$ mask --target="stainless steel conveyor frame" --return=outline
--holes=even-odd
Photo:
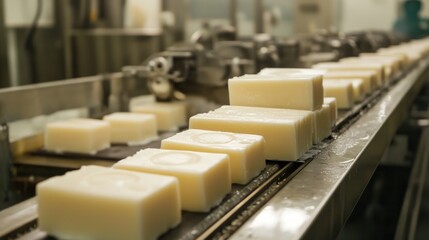
[[[383,92],[376,102],[371,102],[369,107],[349,126],[332,140],[316,157],[306,164],[290,181],[253,215],[230,237],[234,239],[331,239],[335,238],[347,220],[379,163],[382,155],[394,136],[397,129],[407,116],[408,110],[427,77],[428,60],[422,60],[403,79]],[[36,210],[36,202],[33,198],[4,211],[0,212],[0,236],[9,231],[31,223],[37,217]],[[35,239],[46,236],[36,230],[22,237],[26,239]]]

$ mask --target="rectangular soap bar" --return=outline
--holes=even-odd
[[[331,127],[333,127],[335,126],[338,114],[338,111],[336,103],[336,99],[331,97],[325,97],[324,100],[324,106],[329,106],[330,111]]]
[[[377,86],[379,87],[383,86],[385,82],[384,69],[383,65],[378,63],[345,63],[331,62],[327,62],[325,63],[319,63],[315,65],[313,65],[313,68],[320,69],[324,69],[330,71],[372,71],[376,74]]]
[[[231,179],[233,183],[245,184],[260,173],[265,167],[264,139],[261,135],[241,134],[227,132],[213,131],[193,129],[189,129],[166,139],[161,142],[161,149],[185,150],[216,153],[225,153],[229,155],[231,171]]]
[[[365,91],[363,81],[362,79],[349,79],[351,80],[347,80],[352,82],[354,94],[354,98],[355,102],[362,102],[365,98]]]
[[[377,49],[377,54],[385,55],[389,54],[388,55],[396,54],[394,55],[400,54],[405,55],[409,66],[415,63],[420,59],[422,55],[418,52],[408,47],[407,48],[399,47],[391,47],[389,48],[382,48],[378,50]]]
[[[245,75],[229,79],[228,84],[230,105],[264,107],[278,108],[283,108],[303,110],[314,110],[320,108],[323,102],[323,96],[322,75],[308,74],[293,74],[263,75]]]
[[[182,210],[198,212],[207,212],[213,207],[220,203],[227,193],[231,192],[231,184],[229,158],[227,154],[172,150],[158,149],[147,148],[138,152],[134,155],[118,162],[112,167],[117,168],[140,172],[152,173],[176,177],[179,181]]]
[[[362,102],[365,97],[365,92],[363,83],[362,79],[324,79],[324,82],[339,81],[348,82],[352,83],[353,90],[353,94],[354,102],[357,103]]]
[[[181,215],[179,189],[178,180],[172,177],[140,173],[96,166],[85,166],[78,170],[69,172],[62,176],[53,177],[37,185],[38,219],[38,228],[60,239],[157,239],[162,233],[175,226],[181,221]]]
[[[331,117],[331,110],[329,106],[324,104],[321,109],[316,110],[314,114],[315,117],[314,126],[315,129],[313,138],[314,140],[313,142],[316,144],[320,142],[331,134],[331,122],[332,124]]]
[[[212,111],[212,113],[217,114],[231,115],[235,115],[243,117],[255,117],[255,114],[263,114],[270,118],[276,118],[280,116],[284,118],[288,118],[292,119],[299,118],[300,130],[298,142],[299,145],[305,146],[304,152],[311,147],[313,142],[312,137],[315,130],[312,126],[314,126],[313,122],[315,118],[314,115],[314,111],[309,111],[289,109],[265,108],[249,107],[225,105]],[[304,126],[309,126],[309,128],[302,131],[301,130]]]
[[[351,64],[358,63],[358,64],[363,63],[367,64],[368,63],[378,63],[383,65],[384,71],[384,75],[386,79],[386,80],[390,80],[398,71],[398,66],[396,62],[388,59],[379,58],[363,57],[347,57],[349,58],[344,58],[339,61],[342,63],[347,63]]]
[[[361,55],[366,56],[364,55],[370,54],[374,54],[379,56],[394,57],[398,57],[401,59],[404,69],[410,67],[411,63],[411,61],[408,56],[407,54],[398,52],[387,52],[379,51],[375,53],[361,53]]]
[[[110,147],[110,128],[109,123],[101,120],[78,118],[77,119],[73,119],[55,122],[47,124],[45,129],[44,146],[48,151],[63,152],[70,152],[94,154],[100,150]]]
[[[351,82],[339,81],[334,80],[336,81],[324,81],[323,86],[324,84],[324,93],[326,97],[332,97],[336,98],[337,103],[337,107],[340,109],[349,109],[353,107],[354,105],[354,98],[353,87]]]
[[[156,116],[152,114],[134,113],[121,112],[117,112],[104,116],[102,120],[109,122],[111,131],[111,142],[116,143],[126,143],[129,145],[142,145],[154,140],[158,139]]]
[[[372,93],[376,88],[377,90],[377,82],[375,73],[371,71],[328,71],[325,75],[324,79],[359,79],[363,80],[364,88],[366,95],[368,95]]]
[[[199,114],[190,118],[190,128],[232,132],[239,133],[254,134],[263,136],[265,140],[265,158],[272,160],[294,161],[301,157],[304,152],[312,146],[313,126],[313,112],[296,110],[271,108],[246,107],[232,106],[224,106],[209,113]]]
[[[322,69],[302,68],[264,68],[260,70],[258,74],[261,75],[273,75],[292,74],[300,74],[313,75],[317,75],[315,76],[321,75],[323,76],[326,72],[327,71]]]
[[[374,53],[362,53],[358,56],[361,58],[367,59],[388,59],[398,66],[398,71],[400,71],[405,70],[406,64],[406,62],[402,56],[398,55],[385,55]]]
[[[186,126],[187,118],[187,106],[185,102],[154,102],[141,105],[131,105],[131,112],[140,113],[145,113],[152,114],[156,115],[157,121],[158,130],[165,131],[177,131],[181,127]]]

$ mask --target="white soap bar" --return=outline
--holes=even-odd
[[[245,75],[229,79],[228,84],[230,105],[241,106],[267,107],[278,108],[283,108],[303,110],[314,110],[320,108],[323,103],[323,96],[322,75],[308,74],[292,74],[268,75]]]
[[[377,82],[375,73],[371,71],[328,71],[325,75],[324,79],[359,79],[363,80],[364,88],[366,95],[368,95],[372,93],[377,87]]]
[[[324,79],[324,82],[339,81],[348,82],[352,83],[353,90],[353,94],[354,102],[357,103],[362,102],[365,97],[365,92],[364,88],[363,81],[362,79],[331,79],[327,78],[329,79]]]
[[[134,155],[118,162],[112,167],[134,171],[152,173],[177,177],[179,181],[182,209],[190,211],[201,212],[207,212],[213,207],[220,203],[224,196],[231,191],[231,184],[229,158],[227,154],[195,152],[189,151],[169,150],[148,148],[138,152]]]
[[[337,104],[336,103],[336,99],[331,97],[325,97],[324,100],[324,106],[329,106],[330,111],[331,127],[333,127],[335,126],[338,114]]]
[[[229,106],[224,106],[209,113],[194,115],[190,120],[190,128],[197,129],[202,129],[240,133],[254,134],[263,136],[265,140],[265,158],[271,160],[277,160],[296,161],[312,145],[313,123],[313,112],[309,111],[269,108]]]
[[[104,116],[102,120],[109,122],[111,131],[111,142],[116,143],[126,143],[129,145],[142,145],[154,140],[158,139],[156,116],[152,114],[133,113],[117,112]]]
[[[101,120],[78,118],[50,123],[46,125],[44,141],[45,150],[59,152],[70,152],[94,154],[100,150],[110,147],[110,128],[109,123]]]
[[[177,179],[171,177],[140,173],[96,166],[86,166],[78,170],[69,172],[62,176],[54,177],[37,184],[38,219],[38,228],[60,239],[155,239],[168,229],[177,225],[181,220],[179,185]]]
[[[315,117],[314,126],[314,130],[315,128],[313,139],[315,139],[313,142],[316,144],[320,142],[331,134],[331,110],[329,106],[330,105],[322,105],[322,108],[315,111],[314,115]]]
[[[332,97],[336,98],[337,103],[337,107],[340,109],[349,109],[353,107],[354,103],[354,97],[353,86],[351,82],[339,81],[324,81],[323,86],[324,84],[324,93],[326,97]]]
[[[190,129],[179,133],[169,138],[165,139],[161,142],[161,148],[164,149],[187,150],[193,151],[217,153],[225,153],[229,155],[231,171],[231,179],[233,183],[245,184],[260,173],[265,167],[264,140],[263,136],[247,134],[240,134],[227,132],[211,131],[194,129]]]
[[[320,69],[325,69],[329,71],[372,71],[376,74],[377,86],[380,87],[384,85],[385,81],[384,73],[384,69],[382,64],[374,63],[345,63],[331,62],[327,62],[325,63],[321,63],[314,65],[313,64],[313,68]]]
[[[142,105],[135,105],[131,107],[131,112],[140,113],[147,113],[156,115],[157,121],[158,130],[165,131],[176,131],[180,127],[186,126],[187,118],[187,106],[185,102],[152,102],[154,103],[149,103]]]

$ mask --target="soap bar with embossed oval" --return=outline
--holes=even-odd
[[[270,160],[296,161],[312,146],[313,140],[314,122],[313,111],[308,111],[287,109],[235,106],[225,105],[208,113],[198,114],[190,118],[190,129],[200,129],[260,135],[264,137],[265,141],[265,159]]]
[[[177,177],[179,181],[182,209],[190,211],[201,212],[207,212],[213,207],[220,203],[226,194],[230,192],[231,188],[231,184],[229,158],[227,154],[195,152],[191,151],[168,150],[147,148],[138,152],[134,155],[120,161],[112,166],[115,168],[141,172],[152,173]]]
[[[187,150],[203,152],[220,153],[225,153],[229,155],[231,170],[231,179],[233,183],[247,184],[253,177],[258,175],[265,167],[264,143],[264,139],[261,135],[242,134],[227,132],[193,129],[189,129],[166,139],[161,142],[161,148],[164,149]]]
[[[60,239],[155,239],[170,228],[179,224],[181,217],[179,186],[176,178],[151,174],[140,173],[96,166],[86,166],[78,170],[69,172],[62,176],[54,177],[42,182],[37,185],[38,216],[38,228]]]

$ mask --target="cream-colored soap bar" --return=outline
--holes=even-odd
[[[404,70],[406,66],[406,62],[402,56],[398,55],[385,55],[374,53],[361,53],[359,56],[359,58],[366,59],[387,59],[397,66],[398,70],[399,71],[400,71]]]
[[[359,58],[364,59],[377,60],[381,60],[386,62],[389,64],[393,65],[397,70],[397,71],[401,71],[405,69],[405,62],[404,62],[402,57],[401,56],[389,55],[391,56],[385,55],[380,55],[376,53],[363,53],[359,55]]]
[[[323,76],[326,72],[327,71],[322,69],[302,68],[264,68],[260,70],[259,75],[273,75],[292,74],[297,74],[316,75],[321,75]]]
[[[324,104],[321,109],[316,110],[314,114],[315,115],[314,128],[315,129],[313,138],[316,140],[312,141],[316,144],[320,142],[331,134],[331,110],[329,106]]]
[[[165,131],[176,131],[180,127],[186,126],[187,118],[187,107],[185,102],[152,102],[154,103],[149,103],[142,105],[135,105],[131,106],[131,112],[140,113],[147,113],[156,115],[157,121],[158,130]]]
[[[281,116],[285,118],[296,119],[296,118],[300,119],[299,124],[300,128],[299,129],[300,131],[298,140],[299,140],[298,144],[301,146],[305,146],[304,152],[311,147],[313,142],[312,137],[315,130],[312,126],[314,126],[313,122],[315,118],[314,115],[314,111],[309,111],[289,109],[265,108],[249,107],[237,106],[225,105],[212,111],[213,114],[235,115],[245,117],[254,117],[255,113],[263,114],[268,117],[275,118]],[[301,130],[301,129],[306,126],[311,126],[307,129]]]
[[[340,62],[345,63],[353,64],[354,63],[379,63],[383,65],[384,69],[384,74],[387,80],[391,79],[399,70],[399,67],[397,62],[393,60],[384,58],[363,57],[347,57],[349,58],[344,58],[340,60]]]
[[[86,166],[78,170],[69,172],[62,176],[54,177],[37,184],[38,219],[38,228],[60,239],[155,239],[168,229],[177,225],[181,220],[179,185],[177,179],[171,177],[140,173],[96,166]]]
[[[362,79],[351,79],[347,81],[351,81],[353,86],[354,96],[354,101],[356,102],[360,102],[364,100],[366,94],[365,93],[364,84]]]
[[[207,153],[187,151],[156,149],[149,148],[139,151],[134,155],[118,162],[112,167],[134,171],[152,173],[177,177],[179,181],[182,209],[190,211],[201,212],[207,212],[213,207],[220,203],[226,194],[230,192],[231,188],[231,184],[229,158],[227,154],[211,153]]]
[[[320,108],[323,103],[323,96],[322,75],[306,74],[293,74],[267,75],[245,75],[229,79],[228,84],[230,104],[240,106],[268,107],[277,108],[283,108],[305,110],[314,110]]]
[[[330,111],[331,127],[333,127],[335,126],[338,114],[337,104],[336,103],[336,99],[331,97],[325,97],[324,100],[324,106],[329,106]]]
[[[324,79],[359,79],[363,80],[364,88],[366,95],[368,95],[372,93],[377,87],[377,80],[375,73],[372,71],[328,71],[325,75]]]
[[[365,91],[362,79],[331,79],[327,78],[329,79],[324,79],[324,82],[332,82],[339,81],[348,82],[352,83],[353,91],[353,96],[355,103],[358,103],[362,101],[365,97]]]
[[[109,123],[101,120],[77,118],[79,119],[74,119],[61,121],[50,123],[46,125],[44,141],[45,150],[58,152],[70,152],[94,154],[98,151],[110,147],[110,128]]]
[[[380,51],[382,52],[370,53],[361,53],[360,55],[364,56],[373,55],[385,57],[391,57],[400,58],[401,60],[402,65],[404,69],[409,67],[411,63],[409,57],[408,58],[407,54],[398,52],[386,52]]]
[[[142,145],[154,140],[158,139],[157,126],[156,118],[154,114],[131,113],[121,112],[117,112],[104,116],[102,120],[109,122],[111,131],[111,142],[116,143],[126,143],[129,145]]]
[[[231,179],[233,183],[245,184],[260,173],[265,168],[264,137],[257,135],[232,133],[228,132],[213,131],[193,129],[190,129],[179,133],[169,138],[165,139],[161,142],[161,148],[164,149],[187,150],[203,152],[220,153],[225,153],[229,155],[231,171]]]
[[[202,129],[261,135],[265,140],[265,158],[271,160],[279,160],[294,161],[301,157],[304,152],[312,145],[313,127],[313,112],[306,111],[271,108],[245,107],[233,106],[224,106],[211,112],[193,116],[190,120],[190,128],[195,129]]]
[[[345,63],[331,62],[327,62],[325,63],[321,63],[314,65],[313,64],[313,68],[320,69],[324,69],[330,71],[372,71],[376,74],[377,86],[380,87],[384,85],[385,81],[384,72],[384,68],[382,64],[376,63]]]
[[[391,48],[382,48],[377,51],[377,54],[384,55],[396,55],[401,54],[402,56],[406,56],[406,61],[408,64],[408,66],[413,64],[421,58],[421,54],[412,49],[408,47],[407,48],[399,47],[393,47]]]
[[[323,86],[324,84],[324,93],[326,97],[332,97],[336,98],[337,103],[337,107],[340,109],[349,109],[353,107],[354,103],[354,97],[353,86],[351,82],[342,81],[338,81],[334,80],[336,81],[324,81]]]

